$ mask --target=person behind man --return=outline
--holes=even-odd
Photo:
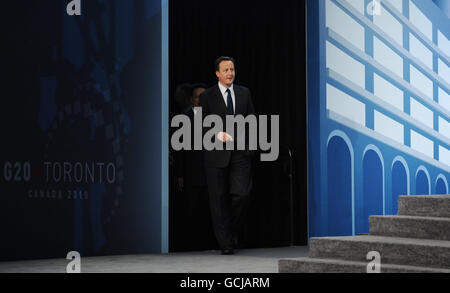
[[[177,182],[179,190],[185,197],[186,206],[184,206],[186,218],[183,220],[184,224],[187,247],[190,250],[195,250],[210,249],[214,244],[212,228],[208,203],[209,203],[203,155],[202,151],[197,150],[184,150],[177,152]],[[200,115],[198,111],[200,94],[205,91],[206,86],[200,83],[189,86],[190,97],[183,107],[183,114],[188,116],[193,126],[196,115]]]
[[[223,150],[204,151],[204,157],[208,189],[210,200],[210,207],[213,226],[216,238],[223,254],[227,255],[234,254],[234,249],[237,244],[249,193],[251,189],[251,166],[252,152],[244,150],[226,150],[225,145]],[[200,99],[200,104],[204,116],[216,114],[221,117],[225,129],[227,115],[239,115],[246,116],[255,114],[250,92],[248,88],[234,84],[235,76],[235,60],[230,57],[219,57],[215,63],[216,75],[218,79],[218,83],[201,94]],[[236,143],[235,139],[224,130],[216,134],[216,139],[224,143]]]

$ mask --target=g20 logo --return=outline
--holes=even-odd
[[[24,181],[27,182],[31,180],[31,164],[28,162],[20,163],[22,162],[18,162],[12,163],[7,161],[4,165],[3,171],[4,175],[4,179],[8,182],[20,182]]]

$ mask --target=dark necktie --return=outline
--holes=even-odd
[[[227,114],[230,115],[234,115],[234,111],[232,98],[230,89],[227,89],[226,94],[227,92],[227,107],[228,111]]]

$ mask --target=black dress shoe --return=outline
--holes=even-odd
[[[234,250],[232,249],[222,249],[221,252],[222,255],[232,255],[234,254]]]

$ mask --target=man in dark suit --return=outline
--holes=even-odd
[[[251,164],[252,152],[248,150],[236,150],[236,139],[239,135],[233,137],[224,131],[217,133],[215,138],[225,144],[234,142],[235,146],[232,150],[227,150],[225,146],[223,150],[204,151],[204,157],[212,220],[215,234],[223,255],[233,254],[243,222],[243,218],[248,197],[251,187]],[[225,129],[227,115],[239,115],[246,116],[255,114],[250,92],[247,88],[234,84],[235,76],[235,62],[233,58],[227,57],[220,57],[215,62],[218,84],[207,90],[200,96],[200,104],[204,116],[215,114],[221,117]]]

